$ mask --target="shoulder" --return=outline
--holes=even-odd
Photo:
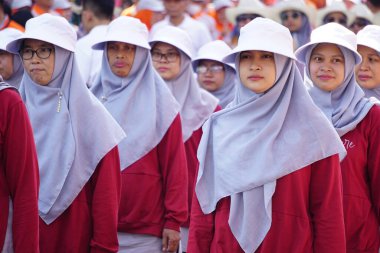
[[[16,90],[11,88],[6,88],[8,89],[1,90],[0,93],[0,108],[9,107],[11,107],[19,103],[22,103],[22,100],[19,94]]]

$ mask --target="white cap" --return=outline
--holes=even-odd
[[[273,8],[273,17],[276,21],[280,23],[282,22],[280,16],[280,15],[283,11],[294,10],[304,13],[307,17],[310,23],[310,24],[314,25],[315,24],[316,14],[316,10],[313,6],[309,5],[306,4],[304,0],[283,0],[285,1],[278,2]]]
[[[263,17],[270,17],[273,15],[270,13],[271,9],[267,7],[261,2],[258,0],[240,0],[237,6],[235,7],[230,7],[226,9],[226,15],[229,21],[234,24],[236,23],[236,17],[242,14],[257,14]]]
[[[363,45],[373,49],[379,53],[380,53],[380,26],[374,25],[367,25],[357,33],[357,44],[359,45]]]
[[[16,29],[12,28],[7,28],[5,29],[0,31],[0,50],[8,51],[6,49],[7,44],[12,41],[17,39],[22,36],[23,33],[20,31]]]
[[[103,50],[104,46],[107,42],[112,41],[122,42],[135,45],[150,50],[150,47],[148,43],[148,30],[145,24],[140,21],[139,19],[127,16],[120,16],[112,21],[108,26],[106,36],[91,47],[94,49],[99,50]]]
[[[162,0],[139,0],[136,7],[136,10],[150,10],[154,12],[161,12],[165,11],[165,9]]]
[[[356,35],[351,31],[345,27],[337,23],[328,23],[317,28],[312,31],[310,39],[310,42],[302,46],[296,50],[295,54],[298,60],[303,63],[306,63],[306,53],[308,52],[309,48],[317,44],[322,43],[329,43],[338,45],[346,48],[354,53],[355,59],[355,63],[357,64],[361,62],[361,55],[357,51],[357,44]]]
[[[194,48],[190,37],[187,32],[186,32],[179,28],[172,26],[165,26],[155,31],[151,38],[149,42],[151,46],[157,42],[163,42],[171,45],[174,46],[179,49],[184,53],[185,53],[191,60],[194,54]]]
[[[201,60],[211,60],[219,62],[224,64],[223,59],[224,57],[232,52],[232,50],[224,41],[220,40],[216,40],[205,44],[199,49],[196,57],[192,60],[193,69],[197,69],[196,68]],[[231,65],[227,65],[230,66],[233,68]]]
[[[240,34],[237,47],[233,49],[231,53],[224,58],[224,62],[234,63],[236,55],[242,51],[255,50],[272,52],[278,54],[283,55],[290,58],[295,59],[293,51],[293,39],[290,32],[287,28],[280,24],[270,19],[257,17],[253,20],[241,28]]]
[[[58,46],[69,51],[74,52],[77,39],[77,35],[73,28],[66,19],[60,16],[47,13],[28,20],[25,27],[25,32],[22,36],[15,40],[14,40],[7,45],[7,50],[16,54],[20,48],[22,41],[26,39],[34,39],[44,41]]]

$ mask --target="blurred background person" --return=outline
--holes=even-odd
[[[234,26],[233,25],[229,20],[226,15],[226,9],[233,6],[233,4],[231,0],[214,0],[213,3],[214,8],[215,12],[214,16],[216,24],[217,35],[217,39],[225,41],[227,43],[231,41],[232,31]]]
[[[349,11],[344,2],[336,0],[332,0],[329,4],[322,8],[317,11],[316,23],[316,27],[332,22],[335,22],[340,24],[346,27],[353,22],[354,18],[354,17],[350,11]]]
[[[351,8],[350,11],[354,16],[354,18],[353,22],[349,24],[349,29],[355,33],[356,34],[367,25],[373,24],[374,19],[374,15],[370,9],[364,4],[362,3],[358,3]]]
[[[0,0],[0,30],[2,30],[6,28],[14,28],[19,30],[23,32],[24,31],[24,27],[12,19],[11,9],[8,3],[3,0]]]

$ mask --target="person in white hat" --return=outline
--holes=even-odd
[[[195,73],[197,73],[197,80],[201,87],[209,92],[219,99],[219,105],[224,108],[231,102],[235,95],[236,85],[236,73],[233,65],[225,64],[222,60],[225,56],[231,52],[231,48],[224,42],[220,40],[216,40],[206,44],[198,50],[197,56],[193,59],[192,64]]]
[[[345,232],[347,252],[371,252],[375,253],[379,252],[380,240],[379,228],[380,222],[380,188],[378,183],[380,179],[380,147],[379,143],[380,135],[380,107],[374,104],[377,102],[366,99],[364,93],[355,80],[354,66],[361,63],[361,55],[356,51],[357,45],[356,35],[345,27],[336,23],[330,23],[317,28],[311,33],[311,41],[296,51],[297,59],[306,65],[305,83],[314,102],[324,113],[339,135],[347,151],[347,155],[341,163],[343,187]]]
[[[292,35],[294,42],[294,50],[301,46],[307,43],[310,39],[310,35],[315,22],[315,18],[314,13],[317,11],[311,6],[306,4],[304,0],[288,0],[286,1],[282,1],[274,6],[274,13],[273,15],[276,21],[277,21],[289,29]]]
[[[33,3],[31,10],[33,17],[36,17],[43,14],[48,13],[55,15],[60,15],[52,9],[54,2],[54,0],[34,0]]]
[[[229,43],[233,49],[237,44],[238,38],[240,33],[240,29],[249,22],[257,17],[265,17],[269,18],[272,16],[271,9],[267,7],[259,0],[240,0],[237,6],[227,8],[226,13],[228,20],[235,26],[231,36],[231,40]]]
[[[380,100],[380,26],[372,25],[368,25],[359,31],[357,35],[358,51],[362,57],[362,62],[356,66],[355,71],[356,80],[361,87],[365,93],[366,97],[374,97]]]
[[[18,54],[14,54],[6,50],[6,45],[11,41],[16,39],[24,34],[17,29],[9,28],[0,31],[0,76],[9,84],[19,89],[20,84],[24,71],[21,60]]]
[[[374,19],[374,15],[370,9],[366,5],[362,3],[358,3],[351,8],[350,11],[354,15],[355,19],[353,21],[349,26],[350,30],[354,32],[356,34],[367,25],[373,24]]]
[[[329,4],[324,7],[325,8],[318,9],[317,13],[316,22],[316,27],[332,22],[338,23],[346,27],[353,22],[354,18],[353,14],[352,14],[346,6],[344,2],[339,0],[332,0]]]
[[[118,236],[120,247],[119,252],[127,253],[140,252],[176,252],[179,245],[179,233],[180,225],[187,220],[187,168],[185,151],[182,138],[181,123],[179,112],[179,105],[164,82],[154,69],[150,55],[150,47],[148,43],[148,29],[139,19],[121,16],[111,22],[104,38],[93,46],[94,49],[103,50],[102,67],[94,85],[91,90],[119,123],[128,135],[124,142],[119,144],[122,181],[122,195],[120,204],[118,224]]]
[[[76,34],[71,25],[62,17],[49,14],[44,14],[27,21],[25,34],[7,44],[7,50],[20,55],[25,71],[19,90],[29,113],[37,149],[40,178],[40,188],[38,197],[40,249],[40,253],[61,252],[116,252],[118,248],[117,231],[117,217],[120,198],[120,165],[117,145],[125,138],[125,133],[99,101],[87,88],[80,74],[74,54]]]
[[[5,253],[12,252],[18,253],[24,252],[39,253],[38,206],[38,191],[39,183],[37,154],[30,122],[27,111],[15,87],[5,83],[0,76],[0,154],[1,158],[0,167],[0,205],[2,209],[0,219],[0,251]]]
[[[70,0],[54,0],[54,2],[51,9],[58,13],[65,18],[70,22],[71,22],[72,14],[72,7],[70,2],[68,1]]]
[[[263,18],[257,18],[242,28],[237,47],[223,60],[235,64],[240,80],[235,98],[227,108],[213,114],[203,127],[203,134],[198,150],[199,168],[192,208],[188,252],[207,253],[225,252],[244,253],[278,253],[333,252],[345,253],[345,242],[339,156],[345,154],[344,148],[333,128],[321,111],[314,105],[303,84],[302,78],[295,63],[292,37],[288,29],[272,20]]]
[[[169,26],[173,26],[181,29],[187,33],[190,37],[196,51],[202,46],[212,40],[211,34],[205,25],[199,21],[196,20],[186,13],[187,7],[191,0],[162,0],[165,8],[166,13],[166,17],[161,21],[156,23],[152,28],[150,32],[153,36],[155,32],[163,27]]]
[[[136,7],[136,11],[133,13],[122,13],[122,16],[131,16],[140,19],[147,27],[149,31],[153,25],[158,22],[162,20],[165,16],[165,8],[164,8],[162,0],[141,0],[137,2]]]
[[[217,39],[225,41],[228,44],[231,40],[233,25],[228,19],[226,13],[227,8],[234,6],[231,0],[213,0],[213,5],[215,12],[216,29],[218,32]]]
[[[206,91],[200,88],[198,83],[195,78],[191,63],[194,52],[190,38],[187,33],[176,27],[169,26],[158,30],[150,40],[150,45],[152,46],[151,53],[154,67],[165,81],[177,101],[180,105],[180,113],[182,124],[182,133],[185,146],[188,171],[188,189],[189,213],[194,189],[194,184],[196,175],[198,168],[198,161],[196,155],[199,142],[202,135],[202,125],[211,115],[215,111],[221,109],[216,98]],[[189,216],[187,222],[181,225],[181,240],[182,250],[186,253],[187,243],[187,236],[190,219]]]

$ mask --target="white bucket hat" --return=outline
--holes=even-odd
[[[206,44],[199,49],[197,55],[192,62],[193,69],[195,70],[201,60],[211,60],[219,62],[227,65],[234,69],[231,65],[224,63],[223,60],[224,57],[232,52],[232,49],[223,41],[219,40],[215,40]]]
[[[368,25],[358,32],[357,37],[357,44],[360,45],[366,46],[373,49],[379,53],[380,55],[380,26],[374,25]]]
[[[309,48],[317,44],[322,43],[329,43],[338,45],[346,48],[354,53],[355,59],[355,64],[359,64],[361,61],[361,55],[357,51],[357,43],[356,36],[353,32],[341,25],[336,23],[328,23],[317,28],[312,31],[310,39],[310,42],[302,46],[296,50],[295,54],[298,60],[303,63],[306,63],[306,53],[308,52]]]
[[[164,26],[156,31],[152,36],[149,43],[152,47],[155,43],[159,42],[163,42],[174,46],[179,49],[184,53],[191,59],[193,58],[194,54],[194,49],[190,36],[184,31],[179,28],[172,26]]]
[[[70,8],[71,10],[71,3],[67,0],[54,0],[54,2],[52,8],[53,9],[68,9]]]
[[[28,20],[25,27],[25,32],[22,36],[15,40],[14,40],[7,45],[7,51],[17,54],[20,48],[22,41],[26,39],[34,39],[44,41],[53,44],[69,51],[74,52],[77,39],[77,35],[73,28],[68,22],[65,18],[47,13]]]
[[[253,50],[266,51],[271,52],[282,55],[296,60],[293,50],[293,39],[290,32],[287,28],[280,24],[272,20],[265,18],[257,18],[242,27],[240,35],[238,41],[237,47],[232,50],[232,52],[223,59],[224,62],[233,63],[235,62],[235,58],[237,54],[243,51]],[[253,38],[261,38],[257,40]]]
[[[273,8],[273,19],[280,23],[282,22],[280,16],[280,14],[284,11],[293,10],[298,11],[304,13],[307,17],[311,25],[314,26],[316,17],[316,10],[313,6],[309,5],[306,4],[304,0],[286,0],[284,1],[278,2]]]
[[[112,21],[108,26],[106,36],[92,46],[93,49],[98,50],[103,50],[104,46],[107,42],[112,41],[122,42],[135,45],[146,49],[150,50],[150,47],[148,43],[148,36],[149,34],[146,25],[142,23],[139,19],[127,16],[120,16]]]
[[[350,10],[354,17],[354,19],[357,18],[362,18],[367,20],[373,23],[374,19],[374,15],[373,12],[364,4],[360,3],[355,5],[350,9]],[[353,24],[352,23],[352,22],[348,24],[349,25]]]
[[[20,9],[18,8],[29,6],[29,7],[32,6],[32,1],[30,0],[13,0],[11,3],[11,8],[14,9]]]
[[[141,0],[137,2],[136,10],[144,10],[144,9],[153,11],[154,12],[161,12],[165,11],[165,9],[162,0]]]
[[[1,31],[0,32],[0,50],[8,51],[6,49],[6,47],[8,43],[17,39],[23,35],[23,33],[16,29],[12,28],[7,28]]]
[[[333,0],[330,4],[323,8],[322,8],[317,11],[316,26],[320,26],[323,25],[323,19],[329,14],[335,12],[340,12],[347,16],[347,25],[351,24],[353,22],[354,18],[353,14],[348,10],[344,2],[342,1]]]
[[[214,0],[213,3],[214,9],[217,11],[222,8],[225,7],[230,7],[234,6],[232,2],[230,1],[232,0]]]
[[[226,15],[228,19],[232,24],[236,24],[236,17],[242,14],[257,14],[263,17],[265,17],[269,18],[272,16],[270,12],[271,9],[267,7],[261,2],[258,0],[240,0],[238,5],[235,7],[230,7],[226,9]]]

